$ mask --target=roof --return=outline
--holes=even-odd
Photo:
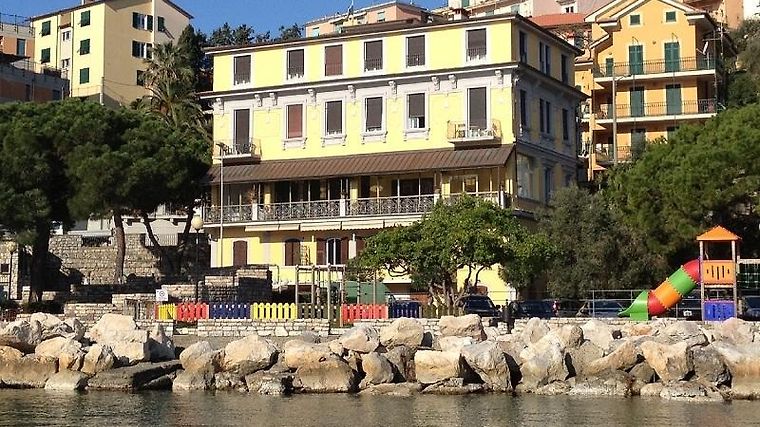
[[[84,4],[79,3],[79,5],[50,12],[44,14],[31,17],[32,21],[41,19],[56,15],[63,13],[71,12],[94,5],[107,2],[113,0],[94,0]],[[195,18],[188,12],[182,8],[174,2],[170,0],[163,0],[166,4],[172,7],[180,13],[184,15],[189,19]]]
[[[579,13],[558,13],[556,14],[549,14],[531,17],[531,21],[542,27],[555,27],[565,25],[570,25],[585,24],[585,14]]]
[[[505,165],[514,147],[513,143],[496,147],[468,149],[464,150],[442,149],[369,154],[307,159],[267,161],[257,164],[233,165],[224,167],[224,183],[247,182],[260,182],[284,180],[317,179],[343,176],[370,175],[385,175],[438,170],[458,170],[501,166]],[[214,165],[209,172],[210,183],[220,183],[220,165]]]
[[[696,240],[699,241],[723,241],[725,242],[742,240],[740,237],[721,226],[716,226],[710,230],[698,236]]]
[[[355,10],[351,13],[355,15],[374,10],[395,6],[403,8],[415,9],[422,12],[427,10],[424,8],[413,4],[398,0],[392,0],[384,3],[372,5]],[[333,15],[328,15],[321,18],[317,18],[308,21],[303,25],[308,26],[324,22],[342,18],[347,18],[349,14],[346,12],[338,12]]]

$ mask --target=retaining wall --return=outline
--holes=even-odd
[[[329,332],[329,322],[325,319],[300,319],[289,321],[269,321],[242,319],[199,319],[197,325],[196,334],[200,337],[243,337],[256,334],[260,336],[271,336],[280,337],[299,336],[305,331],[311,331],[321,336],[327,336]]]

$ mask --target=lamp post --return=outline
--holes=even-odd
[[[227,149],[228,148],[226,144],[219,142],[215,143],[219,149],[220,169],[220,227],[219,248],[220,246],[219,255],[219,267],[224,267],[223,258],[224,251],[223,246],[223,238],[224,216],[224,155]]]
[[[199,302],[198,301],[199,291],[199,286],[200,278],[198,274],[200,270],[199,265],[199,231],[204,227],[204,221],[200,215],[196,215],[191,219],[191,224],[192,228],[196,231],[196,240],[195,244],[196,248],[195,271],[196,272],[195,283],[195,303]]]

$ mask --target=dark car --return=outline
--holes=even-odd
[[[702,305],[701,301],[699,297],[686,297],[677,304],[675,308],[675,316],[680,319],[693,320],[702,320]]]
[[[555,317],[574,317],[583,305],[583,302],[578,300],[553,300],[552,304]]]
[[[760,296],[746,296],[742,298],[743,313],[741,317],[745,320],[754,321],[760,321]]]
[[[554,317],[553,309],[551,303],[541,300],[529,300],[525,301],[513,301],[508,305],[514,319],[523,318],[531,318],[536,317],[546,319]]]
[[[612,300],[587,300],[575,315],[578,317],[591,317],[608,318],[617,317],[619,312],[621,312],[624,308],[618,301]]]
[[[465,314],[476,314],[482,317],[488,317],[501,318],[501,311],[495,306],[493,302],[488,296],[478,295],[469,295],[464,297],[460,300],[460,304],[464,310]]]

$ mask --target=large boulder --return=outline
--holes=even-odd
[[[522,351],[519,358],[523,361],[520,370],[522,376],[521,381],[522,387],[528,391],[532,391],[538,388],[556,381],[564,381],[569,374],[565,361],[564,345],[557,336],[551,334],[546,336],[534,344],[529,346]]]
[[[15,348],[25,353],[29,353],[33,352],[35,348],[42,340],[42,327],[40,323],[36,321],[21,320],[17,320],[6,325],[4,329],[0,332],[0,346],[7,346]]]
[[[511,388],[511,381],[510,370],[507,363],[506,357],[497,344],[493,342],[488,341],[466,346],[460,351],[465,361],[477,374],[483,382],[493,390],[498,391],[509,391]]]
[[[634,380],[632,376],[622,371],[616,370],[611,371],[607,371],[591,376],[582,375],[574,379],[574,384],[567,394],[571,395],[604,396],[629,397],[632,395],[632,387]]]
[[[696,380],[701,383],[712,386],[717,386],[728,383],[731,379],[731,375],[716,349],[712,345],[704,347],[695,347],[691,349],[693,367]]]
[[[177,361],[166,361],[168,362],[152,363],[146,362],[131,366],[127,366],[104,371],[97,374],[88,381],[88,389],[101,390],[135,391],[142,390],[152,385],[155,381],[174,373],[181,368],[181,364]]]
[[[380,343],[385,347],[389,349],[400,345],[404,345],[413,348],[419,347],[422,343],[424,333],[424,329],[421,323],[415,319],[405,318],[398,318],[388,326],[381,328],[379,333]]]
[[[245,338],[231,342],[225,347],[222,368],[224,371],[233,372],[241,376],[248,375],[256,371],[267,369],[277,361],[278,349],[273,343],[257,335],[252,335]]]
[[[139,329],[132,316],[108,313],[103,315],[89,331],[88,335],[91,340],[98,343],[107,343],[121,339],[118,332],[124,332],[135,331]]]
[[[210,372],[196,372],[180,371],[177,375],[172,384],[172,391],[199,391],[210,390],[214,384],[214,374]]]
[[[115,356],[121,365],[132,365],[150,360],[150,343],[148,331],[135,330],[133,331],[126,331],[118,332],[112,335],[113,340],[99,341],[98,343],[110,346]]]
[[[337,356],[331,355],[325,360],[315,362],[311,361],[299,367],[295,373],[296,378],[294,382],[294,387],[300,388],[303,392],[325,393],[332,392],[346,392],[353,391],[356,386],[356,372],[343,360]]]
[[[58,362],[56,358],[51,358],[34,354],[23,355],[17,350],[7,347],[0,347],[0,384],[10,387],[17,388],[43,388],[48,379],[57,372],[57,368]]]
[[[418,383],[397,383],[393,384],[385,384],[373,385],[359,393],[360,396],[381,396],[404,397],[410,397],[418,394],[422,389],[422,385]]]
[[[524,342],[529,345],[537,342],[540,340],[550,332],[550,329],[546,321],[539,318],[530,318],[522,331],[521,336]]]
[[[97,373],[111,369],[116,364],[116,357],[110,347],[98,344],[93,344],[87,352],[84,358],[81,372],[91,375],[97,374]]]
[[[47,390],[62,391],[76,391],[83,390],[87,385],[89,377],[85,373],[68,370],[61,370],[49,378],[45,384],[44,388]]]
[[[693,367],[691,359],[691,354],[688,350],[689,345],[685,340],[671,345],[663,344],[653,341],[649,341],[641,344],[640,348],[646,361],[655,371],[660,378],[665,383],[679,381],[683,379],[692,371]]]
[[[470,337],[478,341],[487,339],[486,337],[480,316],[472,314],[457,317],[453,316],[442,316],[439,323],[440,332],[442,336]]]
[[[607,353],[610,349],[613,339],[613,330],[605,323],[596,319],[591,319],[581,326],[584,338],[589,341],[590,341]]]
[[[328,344],[317,344],[303,341],[298,339],[285,342],[283,349],[283,363],[290,369],[297,369],[301,366],[307,363],[312,363],[327,359],[332,353]]]
[[[416,375],[414,359],[415,349],[402,345],[391,349],[386,353],[384,355],[393,368],[394,374],[394,381],[399,382],[416,382]]]
[[[379,339],[379,335],[376,329],[368,326],[361,325],[354,327],[342,335],[337,341],[346,349],[361,353],[369,353],[375,351],[378,347],[380,343]]]
[[[715,341],[726,341],[738,345],[744,345],[751,344],[753,341],[755,332],[753,325],[749,322],[735,318],[731,318],[716,325],[713,332]]]
[[[258,371],[245,377],[245,381],[249,392],[264,395],[283,395],[292,392],[293,386],[293,375],[289,373],[275,373],[264,371]]]
[[[221,391],[232,391],[247,392],[248,390],[244,377],[235,372],[219,372],[214,375],[214,389]]]
[[[603,350],[591,341],[585,341],[577,348],[572,348],[566,352],[566,360],[568,363],[568,369],[571,376],[583,374],[586,369],[593,362],[604,357],[604,350]]]
[[[208,373],[213,374],[220,371],[221,359],[224,356],[219,352],[215,351],[207,341],[200,341],[189,346],[181,353],[179,359],[183,369],[187,373],[199,373],[203,374]]]
[[[415,370],[417,381],[423,384],[434,384],[452,378],[460,377],[463,372],[460,352],[456,351],[445,352],[425,350],[418,350],[415,354],[414,358]]]
[[[394,378],[394,374],[392,366],[385,356],[374,352],[361,356],[361,363],[362,371],[366,374],[360,384],[360,388],[367,388],[368,386],[392,382]]]
[[[688,347],[700,345],[705,345],[707,342],[707,338],[702,331],[702,329],[695,322],[681,321],[669,325],[662,330],[661,335],[668,338],[671,341],[675,343],[680,342],[686,342]]]
[[[720,357],[723,362],[727,366],[732,378],[731,383],[731,397],[738,399],[760,399],[760,349],[756,346],[738,345],[728,341],[716,341],[711,344]]]
[[[35,354],[46,357],[58,359],[59,365],[59,369],[64,370],[71,370],[76,371],[80,370],[85,354],[82,349],[82,345],[77,341],[59,336],[44,341],[35,348]]]
[[[441,351],[448,352],[448,351],[455,352],[460,352],[463,347],[470,345],[476,342],[472,337],[467,337],[448,336],[442,337],[438,340],[438,346]]]
[[[163,325],[156,323],[153,329],[149,336],[149,344],[150,360],[154,362],[164,360],[170,360],[175,359],[175,347],[173,341],[166,334]]]
[[[566,351],[579,348],[584,342],[583,330],[580,326],[576,325],[565,325],[550,333],[556,333],[564,345]]]
[[[625,340],[622,344],[609,354],[588,364],[582,372],[588,376],[610,370],[628,370],[640,362],[640,355],[633,340]]]

